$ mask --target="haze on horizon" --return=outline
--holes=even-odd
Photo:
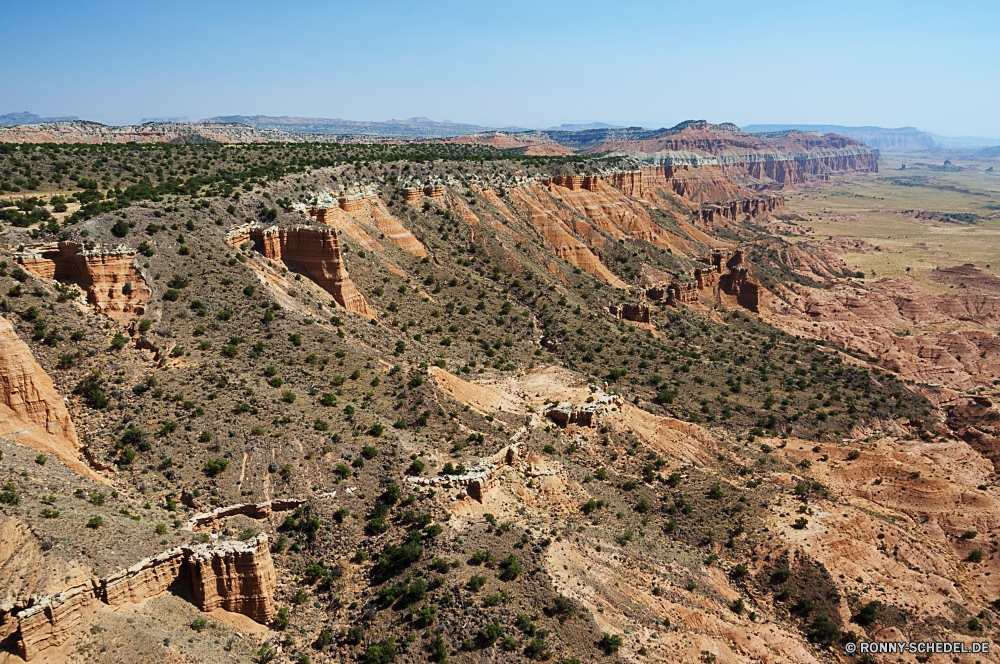
[[[380,120],[421,117],[487,126],[543,127],[600,121],[621,125],[670,126],[687,119],[754,124],[816,124],[910,126],[943,135],[1000,137],[1000,80],[995,38],[1000,28],[1000,6],[990,2],[920,3],[850,1],[817,7],[774,1],[763,6],[732,2],[607,4],[591,2],[465,4],[361,3],[196,3],[186,0],[142,6],[101,0],[85,4],[46,0],[9,3],[4,12],[12,31],[1,44],[0,113],[25,110],[44,116],[77,116],[110,124],[133,123],[147,117],[261,115]]]

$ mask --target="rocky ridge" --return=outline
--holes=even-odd
[[[135,603],[160,594],[178,585],[188,589],[200,609],[207,612],[219,608],[245,615],[259,622],[267,622],[273,616],[276,579],[265,533],[247,542],[230,541],[184,545],[140,561],[125,570],[100,579],[90,579],[53,595],[9,598],[0,603],[0,627],[5,637],[12,635],[17,654],[27,661],[61,646],[84,620],[86,615],[100,603],[114,607],[126,603]]]

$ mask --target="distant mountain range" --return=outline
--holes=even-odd
[[[0,116],[0,126],[6,126],[4,127],[51,122],[75,121],[79,118],[77,116],[57,117],[41,117],[28,112],[15,112]]]
[[[743,130],[749,133],[768,133],[792,130],[825,134],[832,133],[841,135],[861,141],[870,146],[886,152],[943,149],[950,150],[972,150],[1000,145],[1000,139],[994,139],[978,137],[947,137],[921,131],[914,127],[888,128],[870,126],[854,127],[835,125],[809,125],[805,124],[773,125],[747,125]]]

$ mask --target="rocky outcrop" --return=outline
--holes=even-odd
[[[719,291],[735,298],[737,303],[742,307],[756,313],[760,311],[760,303],[762,287],[751,277],[747,266],[740,265],[734,268],[719,278]]]
[[[736,222],[760,217],[773,212],[784,205],[784,196],[763,196],[758,197],[738,199],[722,203],[703,204],[696,214],[696,219],[709,224],[721,222],[725,220]]]
[[[621,320],[627,320],[642,323],[651,323],[649,306],[641,303],[623,303],[618,305],[609,305],[609,311],[611,315]]]
[[[276,580],[266,534],[245,542],[231,541],[184,545],[143,560],[129,568],[101,579],[92,579],[65,589],[55,595],[19,597],[0,604],[0,623],[17,622],[11,633],[17,655],[28,661],[45,652],[59,647],[84,623],[90,610],[99,603],[115,606],[138,602],[165,592],[172,587],[189,591],[199,609],[209,611],[220,608],[245,615],[258,622],[267,622],[273,615]]]
[[[80,443],[63,398],[57,392],[51,379],[35,360],[28,346],[19,339],[9,322],[0,316],[0,435],[54,456],[76,472],[101,481],[106,481],[91,470],[80,458]]]
[[[253,545],[229,542],[212,547],[206,546],[190,547],[185,553],[185,560],[195,603],[202,611],[211,611],[220,608],[245,615],[260,623],[265,623],[272,617],[274,610],[273,594],[276,588],[276,578],[265,535],[260,534]]]
[[[552,184],[570,189],[572,191],[586,190],[591,191],[597,191],[598,176],[590,175],[585,176],[556,176],[544,181],[544,184]]]
[[[592,408],[584,408],[575,409],[571,408],[554,408],[546,411],[546,417],[552,420],[560,427],[565,428],[570,425],[584,426],[589,427],[593,425],[594,412]]]
[[[364,209],[364,201],[362,197],[358,196],[354,196],[350,197],[342,197],[338,199],[338,204],[341,210],[349,213],[354,212],[358,212]]]
[[[291,269],[300,271],[333,296],[335,301],[349,311],[371,318],[376,316],[349,277],[341,252],[337,233],[331,230],[306,227],[282,228],[275,226],[268,228],[253,227],[247,230],[258,251],[273,261],[281,261]]]
[[[196,530],[211,529],[220,521],[233,516],[242,515],[255,519],[266,519],[274,512],[278,512],[290,510],[306,503],[305,499],[277,499],[259,503],[237,504],[220,507],[208,513],[199,513],[188,519],[183,528],[187,530]]]
[[[106,316],[123,326],[134,321],[145,313],[145,307],[151,296],[151,291],[144,278],[134,264],[136,252],[123,246],[87,248],[76,242],[59,242],[28,247],[14,255],[16,260],[29,272],[41,278],[76,284],[85,290],[88,301],[98,313]]]
[[[424,187],[423,191],[424,195],[432,199],[440,199],[444,198],[445,194],[445,189],[443,186],[435,185]]]
[[[669,202],[671,193],[693,203],[702,203],[714,201],[726,201],[747,196],[750,192],[734,182],[717,166],[696,166],[685,164],[669,165],[646,166],[639,170],[612,174],[607,176],[608,181],[615,187],[628,195],[651,204],[659,202]]]

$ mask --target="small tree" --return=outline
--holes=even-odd
[[[610,654],[619,650],[623,644],[623,640],[621,636],[616,634],[612,634],[604,632],[598,645]]]

